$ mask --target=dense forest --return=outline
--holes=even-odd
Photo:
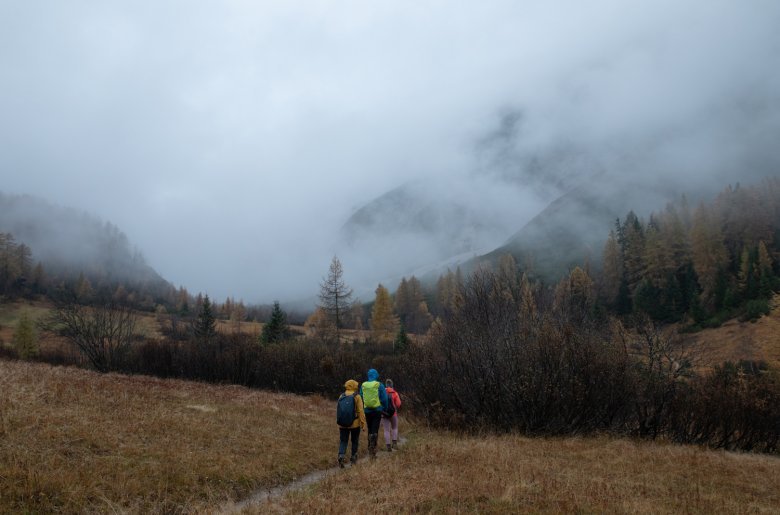
[[[618,315],[641,310],[656,320],[669,322],[689,319],[698,327],[718,325],[726,319],[738,315],[754,318],[768,311],[767,300],[778,287],[778,257],[780,253],[780,179],[771,178],[754,187],[728,187],[712,202],[700,204],[692,211],[684,197],[643,221],[631,212],[611,231],[604,250],[598,290],[599,301]]]

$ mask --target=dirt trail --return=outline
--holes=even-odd
[[[273,487],[257,490],[248,497],[242,500],[229,503],[222,506],[216,513],[224,515],[239,513],[244,509],[253,506],[259,506],[267,502],[281,497],[290,492],[297,491],[309,486],[317,483],[329,476],[336,474],[342,470],[339,466],[335,466],[330,468],[322,470],[317,470],[300,477],[291,482]],[[389,453],[379,448],[377,459],[385,459],[391,457],[393,453]],[[398,443],[399,447],[404,445],[407,441],[405,437],[400,437]],[[360,463],[371,459],[365,456],[360,460],[356,466],[360,466]]]

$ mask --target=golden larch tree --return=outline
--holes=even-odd
[[[385,342],[392,341],[399,327],[399,321],[394,312],[392,300],[388,291],[383,285],[379,284],[376,290],[375,302],[372,309],[370,325],[372,336],[375,340]]]

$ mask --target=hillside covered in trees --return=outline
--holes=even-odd
[[[630,211],[622,221],[618,220],[605,245],[597,294],[606,307],[618,314],[641,311],[660,321],[671,322],[689,318],[698,326],[716,325],[727,318],[739,315],[753,318],[768,311],[767,301],[780,284],[778,280],[780,251],[780,178],[770,178],[755,186],[729,186],[712,201],[691,208],[684,197],[643,220]]]
[[[116,226],[74,209],[56,206],[31,196],[8,195],[0,193],[0,231],[3,235],[0,248],[0,258],[3,264],[3,275],[0,294],[13,297],[40,294],[52,296],[72,294],[84,302],[105,302],[112,299],[143,309],[152,310],[158,304],[172,302],[175,289],[146,263],[141,253],[132,247],[125,234]]]

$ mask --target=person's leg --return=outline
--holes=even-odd
[[[360,427],[358,427],[350,430],[351,434],[351,463],[355,464],[357,460],[359,444]]]
[[[348,440],[350,433],[350,429],[339,428],[339,436],[340,438],[338,459],[339,465],[343,467],[345,462],[345,456]]]
[[[382,423],[384,435],[384,440],[388,451],[392,449],[390,449],[391,443],[391,423],[392,425],[391,419],[385,418],[387,417],[382,417]]]
[[[371,435],[377,435],[381,419],[381,412],[366,412],[367,431],[370,438]]]
[[[349,429],[339,428],[340,443],[339,444],[339,455],[344,455],[346,452],[350,431]]]
[[[394,447],[395,445],[396,447],[399,436],[398,438],[398,418],[397,414],[391,418],[392,440]]]
[[[378,430],[381,418],[381,412],[366,412],[366,418],[368,429],[368,445],[369,453],[372,457],[376,457],[376,448],[378,437]]]

